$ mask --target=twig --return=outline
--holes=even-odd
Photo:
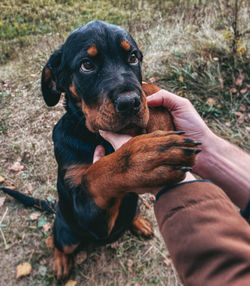
[[[3,232],[0,226],[0,232],[2,236],[3,241],[4,241],[5,248],[7,248],[8,244],[7,246],[7,241],[6,240]]]
[[[0,221],[0,232],[2,236],[3,241],[6,249],[8,245],[7,246],[7,242],[5,238],[4,234],[2,230],[1,225],[8,211],[8,207],[7,207]]]
[[[0,221],[0,225],[1,225],[8,211],[8,207],[7,207]]]

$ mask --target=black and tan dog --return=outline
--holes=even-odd
[[[160,90],[155,86],[142,83],[141,71],[142,55],[135,42],[127,32],[119,27],[100,21],[94,21],[74,31],[62,46],[52,54],[42,72],[42,92],[45,102],[50,106],[56,105],[60,99],[61,93],[65,93],[65,103],[66,113],[55,126],[53,136],[55,154],[58,165],[58,180],[57,185],[59,197],[54,225],[55,260],[54,265],[58,279],[67,278],[72,264],[72,255],[79,245],[98,244],[106,244],[119,238],[127,229],[131,229],[134,233],[150,237],[153,233],[150,224],[139,215],[137,203],[138,197],[134,191],[163,187],[178,182],[185,176],[185,172],[194,164],[195,154],[199,152],[197,148],[198,143],[184,138],[174,131],[174,127],[169,113],[161,108],[155,109],[149,109],[146,103],[146,96]],[[134,135],[139,135],[132,139],[115,152],[109,144],[99,135],[98,130],[104,130]],[[104,145],[107,156],[92,164],[93,154],[97,145]]]

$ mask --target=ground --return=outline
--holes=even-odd
[[[51,137],[53,127],[64,112],[62,100],[58,106],[51,108],[46,107],[41,96],[40,85],[41,69],[54,49],[61,45],[69,32],[92,19],[101,19],[120,25],[129,30],[137,41],[144,55],[143,73],[145,81],[150,81],[190,99],[204,119],[215,133],[238,145],[249,152],[250,119],[249,112],[249,91],[250,87],[249,72],[250,39],[249,6],[248,1],[238,1],[238,12],[234,5],[235,1],[204,1],[200,0],[146,1],[109,1],[103,0],[71,1],[15,0],[11,2],[4,0],[0,7],[0,111],[0,175],[4,180],[2,186],[15,186],[21,191],[43,199],[56,200],[56,165]],[[88,250],[88,258],[81,263],[80,255],[71,278],[79,285],[181,285],[159,232],[153,213],[153,203],[148,195],[143,198],[149,203],[149,209],[142,203],[142,212],[154,225],[156,236],[151,240],[144,240],[127,233],[116,243],[104,247]],[[51,270],[52,252],[47,247],[45,241],[51,234],[51,227],[53,217],[22,206],[23,205],[0,193],[0,285],[58,285]],[[23,262],[28,262],[33,266],[30,275],[16,280],[16,267]]]

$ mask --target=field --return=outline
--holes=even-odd
[[[56,184],[57,166],[53,155],[52,128],[64,112],[62,101],[56,107],[50,108],[46,107],[41,96],[40,85],[41,70],[52,52],[63,43],[69,33],[77,27],[95,19],[99,19],[120,25],[128,30],[137,41],[144,55],[143,76],[145,81],[154,82],[160,86],[190,99],[206,122],[215,133],[229,140],[250,153],[250,122],[250,24],[249,20],[250,5],[248,0],[236,1],[174,0],[170,1],[152,0],[130,1],[100,0],[72,1],[62,0],[2,0],[0,6],[0,175],[1,186],[14,186],[24,193],[52,201],[57,199]],[[153,203],[147,194],[143,198],[150,204],[148,209],[142,203],[142,213],[154,224],[155,236],[152,240],[144,240],[127,233],[116,243],[104,247],[88,250],[88,256],[85,261],[79,254],[71,279],[79,285],[162,285],[177,286],[181,285],[159,232],[153,213]],[[47,248],[45,241],[51,234],[52,217],[25,207],[6,196],[0,193],[0,285],[58,285],[51,269],[53,255],[51,249]],[[16,280],[16,266],[24,262],[28,262],[33,266],[30,275]]]

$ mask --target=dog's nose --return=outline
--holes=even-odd
[[[115,103],[115,107],[117,112],[124,116],[127,116],[135,114],[138,112],[141,106],[141,100],[139,95],[135,93],[131,93],[133,94],[123,95],[119,96],[116,100]]]

